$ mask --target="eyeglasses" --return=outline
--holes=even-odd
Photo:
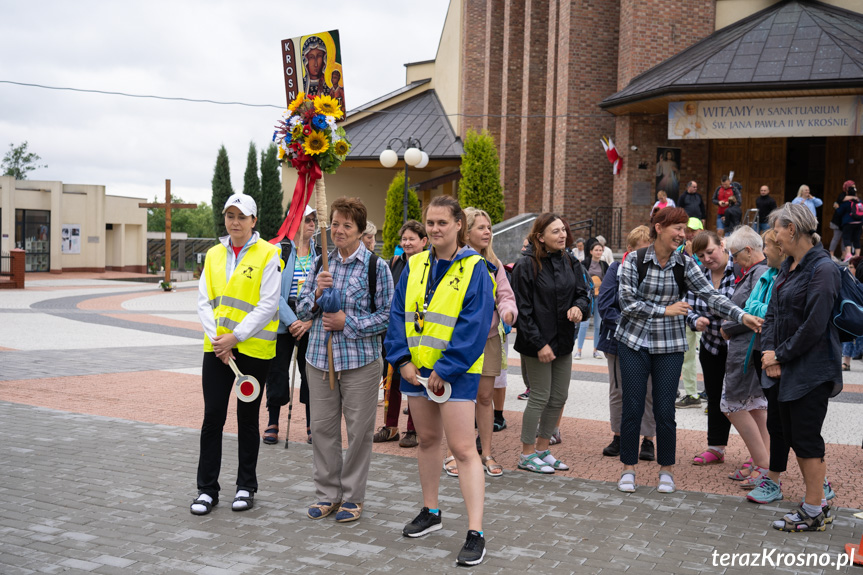
[[[414,324],[414,328],[417,333],[422,333],[423,329],[424,319],[424,312],[419,311],[418,303],[415,304]]]
[[[748,248],[744,247],[737,251],[732,253],[731,255],[732,259],[736,259],[737,256],[742,252]]]

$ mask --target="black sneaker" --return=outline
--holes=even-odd
[[[476,565],[482,562],[485,555],[485,541],[483,536],[478,532],[474,530],[469,530],[465,543],[458,555],[457,559],[457,563],[461,565]]]
[[[642,442],[639,457],[640,460],[649,461],[655,461],[655,447],[653,442],[645,437]]]
[[[602,454],[605,456],[616,457],[620,455],[620,435],[615,435],[611,443],[603,449]]]
[[[428,507],[423,507],[418,516],[411,522],[404,527],[403,531],[403,535],[408,537],[417,538],[442,528],[442,512],[439,511],[437,515],[430,512]]]

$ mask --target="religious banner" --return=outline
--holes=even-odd
[[[295,100],[300,92],[311,98],[321,95],[331,96],[337,101],[342,112],[342,118],[346,114],[341,51],[338,30],[329,31],[282,40],[282,59],[287,103],[289,104]]]
[[[669,103],[668,120],[668,139],[778,138],[785,137],[849,136],[860,135],[863,128],[860,121],[861,97],[851,95],[830,97],[699,101],[692,100]]]

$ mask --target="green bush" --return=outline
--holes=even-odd
[[[403,224],[404,181],[404,170],[399,170],[393,179],[387,192],[385,204],[385,220],[383,230],[383,241],[382,256],[386,259],[392,258],[396,247],[401,240],[397,233]],[[409,189],[408,198],[408,219],[420,220],[422,216],[419,201],[414,189]]]
[[[484,210],[490,215],[492,225],[502,221],[505,207],[502,187],[500,181],[500,174],[498,153],[492,136],[485,130],[480,134],[473,130],[468,130],[464,144],[461,169],[462,178],[459,184],[459,202],[463,208],[472,207]]]

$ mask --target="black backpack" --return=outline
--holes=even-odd
[[[648,248],[646,247],[636,251],[636,265],[638,276],[638,287],[642,284],[646,276],[649,264],[643,261]],[[685,266],[674,265],[672,269],[674,277],[679,289],[679,299],[683,299],[688,289],[685,282]],[[683,252],[684,262],[689,256]]]

